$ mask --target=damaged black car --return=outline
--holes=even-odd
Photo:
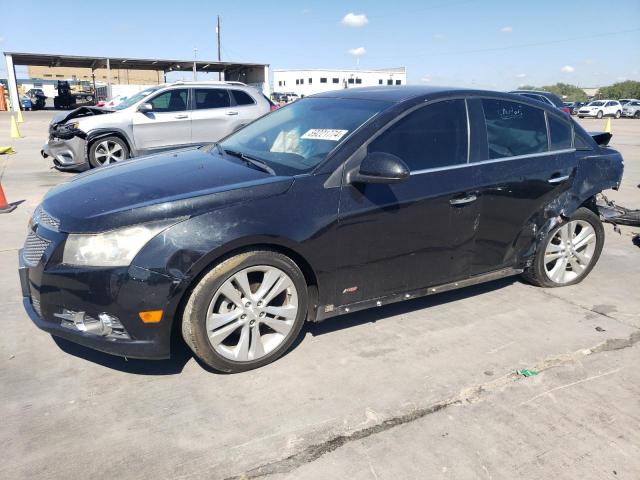
[[[601,191],[619,186],[623,170],[622,156],[606,145],[611,134],[590,135],[561,111],[519,95],[477,90],[407,86],[342,90],[304,98],[254,122],[218,143],[145,157],[88,172],[50,191],[34,214],[20,258],[20,274],[25,308],[36,325],[47,332],[105,352],[130,357],[157,359],[169,357],[172,333],[179,334],[203,363],[223,372],[238,372],[262,366],[285,354],[305,323],[518,274],[539,287],[559,287],[579,283],[594,267],[603,248],[604,233],[595,199]]]

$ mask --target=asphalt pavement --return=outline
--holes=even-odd
[[[74,176],[56,171],[39,155],[53,112],[26,112],[20,140],[9,139],[9,114],[0,112],[0,146],[14,146],[17,154],[0,156],[1,184],[10,202],[20,202],[14,213],[0,216],[0,316],[4,330],[0,338],[0,442],[3,454],[0,479],[52,478],[187,479],[193,478],[382,479],[428,478],[461,479],[640,479],[640,249],[631,242],[638,228],[622,227],[619,234],[606,224],[606,241],[600,261],[586,280],[577,286],[542,290],[512,278],[310,324],[289,353],[269,366],[242,374],[222,375],[206,371],[179,342],[170,361],[127,361],[52,338],[34,326],[23,311],[17,272],[17,250],[21,247],[31,213],[48,189]],[[640,209],[640,120],[612,120],[613,145],[626,158],[623,187],[609,196],[627,207]],[[606,120],[581,120],[588,130],[602,130]],[[524,368],[538,373],[530,377],[515,372]]]

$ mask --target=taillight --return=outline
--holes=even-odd
[[[275,111],[280,107],[272,103],[270,106],[270,110],[271,112]]]
[[[561,110],[566,113],[569,114],[571,114],[571,110],[567,107],[561,107]]]

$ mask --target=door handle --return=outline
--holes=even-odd
[[[555,184],[561,183],[565,181],[570,178],[570,175],[565,175],[563,176],[558,176],[548,179],[548,183]]]
[[[462,198],[455,198],[450,200],[449,203],[454,206],[467,204],[473,202],[477,200],[477,196],[475,194],[471,194],[467,196]]]
[[[179,115],[175,115],[174,118],[179,119],[184,119],[188,117],[188,115],[186,114],[177,114]]]
[[[232,116],[238,115],[238,111],[230,111],[225,113],[227,114],[225,115]]]

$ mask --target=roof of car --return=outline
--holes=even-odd
[[[386,86],[351,88],[329,91],[313,95],[313,97],[334,98],[347,98],[388,101],[397,103],[419,97],[434,96],[444,94],[462,94],[503,95],[503,92],[497,92],[442,86],[407,86]]]

